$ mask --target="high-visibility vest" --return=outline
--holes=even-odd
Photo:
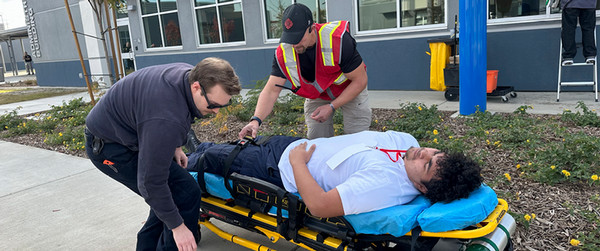
[[[298,55],[291,44],[281,43],[276,50],[276,56],[278,64],[281,70],[292,85],[291,90],[298,95],[306,98],[313,99],[320,98],[326,100],[333,100],[341,94],[351,81],[346,78],[339,65],[341,60],[342,44],[342,37],[349,29],[347,21],[336,21],[323,24],[315,24],[315,30],[317,31],[315,73],[315,82],[309,82],[302,77]]]

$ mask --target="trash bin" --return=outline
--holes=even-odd
[[[4,76],[4,71],[3,67],[0,67],[0,82],[4,82],[5,81]]]

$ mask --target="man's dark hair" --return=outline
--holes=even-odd
[[[231,65],[226,60],[214,57],[208,57],[199,62],[191,71],[188,78],[190,85],[197,81],[208,91],[217,84],[220,84],[228,95],[236,95],[240,93],[241,87],[239,79]],[[205,96],[205,93],[201,94]]]
[[[440,202],[445,202],[447,203],[457,199],[468,197],[471,192],[480,187],[483,179],[481,175],[481,167],[475,161],[461,153],[447,153],[437,161],[439,168],[431,181],[423,185],[427,186],[427,193],[424,195],[433,203]]]

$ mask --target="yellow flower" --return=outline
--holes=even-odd
[[[571,245],[574,246],[578,246],[580,243],[580,241],[576,239],[571,239],[570,242]]]
[[[519,175],[520,178],[523,174],[524,176],[524,172],[521,172]]]
[[[528,162],[528,166],[531,166],[533,164],[530,162]]]
[[[571,175],[569,171],[568,173],[568,171],[563,169],[561,172],[567,177],[569,177]]]
[[[386,130],[386,126],[385,125],[382,129],[384,132]]]
[[[533,213],[531,214],[532,220],[536,218],[536,215]]]
[[[62,137],[63,136],[62,132],[59,132],[59,137]]]
[[[454,137],[452,136],[448,136],[449,139],[452,139]]]
[[[522,166],[519,164],[517,164],[516,167],[518,169]]]
[[[524,217],[526,221],[530,221],[531,220],[531,216],[529,214],[525,214],[527,215],[524,215]]]
[[[528,139],[525,141],[528,143],[531,141]]]
[[[598,179],[598,175],[592,175],[591,178],[592,180],[597,181]]]
[[[511,181],[511,177],[509,173],[505,173],[504,175],[508,181]]]
[[[422,107],[420,106],[418,106],[419,111],[422,111]]]
[[[496,141],[495,140],[494,145],[499,145],[500,143],[500,141]]]
[[[485,131],[486,134],[489,134],[489,131]]]
[[[378,123],[378,120],[376,118],[375,123]]]
[[[41,113],[36,113],[35,115],[36,117],[41,115],[39,114]]]
[[[433,132],[434,135],[437,135],[439,133],[438,130],[434,129]]]
[[[437,144],[438,144],[438,139],[436,138],[432,141]]]
[[[489,139],[488,141],[487,139],[486,142],[489,146],[490,143]]]
[[[555,165],[551,165],[550,169],[551,168],[553,170],[557,167]]]

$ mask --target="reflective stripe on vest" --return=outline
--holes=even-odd
[[[282,50],[286,71],[290,77],[290,81],[295,88],[300,87],[303,82],[312,86],[316,88],[319,93],[321,93],[324,91],[319,84],[315,82],[311,82],[301,81],[301,77],[298,72],[298,66],[296,54],[294,49],[292,45],[284,43],[283,42],[280,46]]]
[[[334,84],[339,85],[343,83],[347,80],[346,75],[345,77],[344,73],[341,73],[339,77],[334,80]]]
[[[296,61],[296,56],[295,51],[291,45],[282,43],[280,46],[282,51],[283,51],[283,57],[285,68],[285,69],[290,77],[290,83],[291,81],[293,87],[296,88],[302,85],[299,78],[297,66]]]
[[[319,36],[321,47],[321,53],[323,58],[323,62],[325,66],[334,66],[335,62],[333,50],[333,34],[335,30],[339,27],[342,22],[340,21],[334,21],[336,22],[331,22],[324,25],[320,28],[319,32]],[[341,44],[340,47],[340,59],[338,59],[338,63],[341,58]],[[347,27],[342,28],[345,30]],[[340,38],[340,44],[342,41]]]

